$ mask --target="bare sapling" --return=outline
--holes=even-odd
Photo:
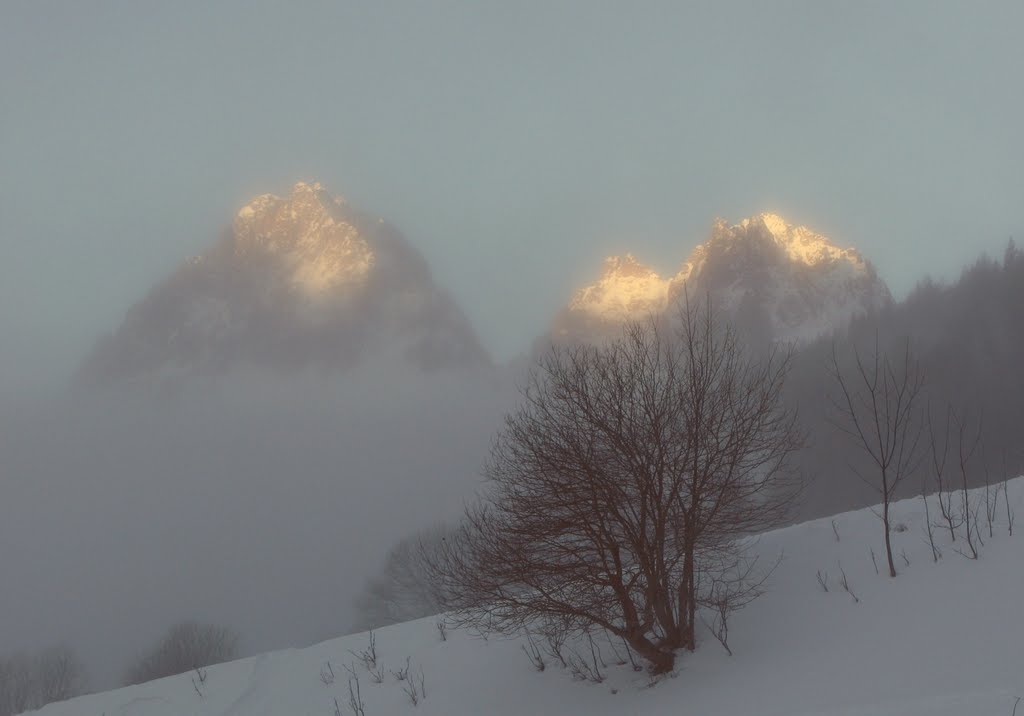
[[[411,659],[407,655],[404,668],[400,668],[396,670],[391,670],[392,674],[397,681],[403,681],[407,679],[409,675],[410,665]]]
[[[998,510],[999,494],[998,487],[993,489],[990,485],[990,474],[987,462],[983,459],[983,468],[985,480],[985,514],[988,530],[988,535],[991,540],[994,536],[994,524]]]
[[[531,664],[537,672],[543,672],[546,667],[546,663],[538,646],[533,639],[528,629],[526,632],[527,644],[520,645],[522,649],[527,656]]]
[[[607,665],[604,660],[600,647],[595,642],[589,629],[586,634],[591,653],[593,663],[596,671],[598,662],[600,662],[602,667],[607,668]]]
[[[1014,518],[1015,516],[1009,498],[1008,491],[1009,473],[1006,466],[1006,455],[1004,450],[1002,462],[1004,479],[1002,485],[1005,506],[1007,518],[1007,525],[1009,536],[1013,535]]]
[[[829,592],[828,581],[828,573],[817,570],[817,582],[824,592]]]
[[[842,369],[834,343],[829,369],[840,395],[832,399],[834,414],[833,425],[844,434],[867,456],[872,467],[872,474],[867,476],[853,468],[855,475],[875,490],[881,497],[886,556],[890,578],[897,576],[891,540],[890,505],[903,480],[916,469],[921,429],[917,405],[924,382],[923,372],[907,341],[901,357],[896,360],[882,354],[876,334],[873,356],[866,360],[855,348],[853,369]]]
[[[592,662],[587,659],[574,649],[569,649],[567,655],[567,660],[570,672],[573,678],[580,681],[591,681],[595,683],[601,683],[605,680],[597,665],[596,659]]]
[[[968,480],[969,476],[969,465],[979,445],[981,436],[980,423],[972,438],[969,419],[966,412],[961,414],[953,410],[952,415],[955,426],[957,439],[957,454],[960,479],[961,505],[962,520],[965,527],[967,547],[967,551],[960,551],[961,555],[974,559],[978,558],[977,543],[979,539],[977,532],[977,509],[973,504],[970,497]]]
[[[405,681],[404,692],[413,706],[417,706],[426,697],[425,678],[422,668],[420,668],[417,674],[412,675]]]
[[[922,480],[921,495],[925,510],[925,527],[926,535],[931,551],[933,558],[933,562],[936,564],[941,556],[941,550],[936,546],[933,529],[933,526],[930,515],[929,501],[927,495],[926,484]]]
[[[372,671],[378,667],[377,658],[375,634],[372,630],[368,634],[368,646],[358,652],[349,649],[349,653],[358,658],[367,671]]]
[[[728,643],[728,626],[729,610],[726,603],[721,602],[718,607],[713,613],[711,622],[704,620],[705,626],[726,651],[729,656],[734,655]]]
[[[860,600],[850,587],[847,576],[840,563],[839,568],[841,575],[840,583],[843,588],[851,597],[855,603],[859,603]]]
[[[349,702],[349,706],[355,716],[365,716],[365,705],[361,696],[360,684],[357,676],[354,675],[349,678],[348,684]],[[355,670],[353,668],[350,673],[354,674]]]
[[[952,408],[947,406],[943,436],[938,437],[933,422],[932,412],[930,406],[927,410],[927,424],[930,441],[931,470],[934,477],[937,497],[941,516],[950,534],[951,543],[956,541],[956,530],[961,524],[961,519],[957,515],[953,506],[953,498],[954,490],[946,484],[944,478],[949,451],[952,414]]]
[[[543,634],[545,642],[545,649],[552,658],[557,659],[563,668],[567,668],[568,664],[563,653],[564,644],[568,633],[566,630],[550,624],[546,624],[543,629]]]
[[[615,664],[619,666],[624,666],[627,662],[620,654],[610,634],[606,630],[604,633],[605,639],[615,658]]]
[[[642,668],[636,661],[633,655],[632,649],[630,647],[627,641],[623,640],[628,659],[634,672],[638,672],[642,670]]]

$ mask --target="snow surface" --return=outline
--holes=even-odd
[[[442,642],[434,617],[385,628],[375,633],[383,681],[376,684],[355,655],[368,646],[368,634],[346,636],[304,649],[276,652],[208,668],[205,683],[194,685],[190,673],[49,706],[38,712],[47,716],[199,716],[322,715],[349,714],[347,664],[357,673],[366,716],[401,714],[449,716],[488,714],[554,714],[714,716],[1010,716],[1017,696],[1024,696],[1024,624],[1021,595],[1024,584],[1024,477],[1009,482],[1010,502],[1020,517],[1014,537],[1007,534],[1005,505],[1000,501],[994,537],[989,538],[982,506],[979,518],[984,545],[976,562],[958,554],[963,538],[951,545],[948,531],[934,531],[943,556],[934,564],[926,538],[923,500],[908,500],[893,505],[894,549],[900,574],[893,580],[884,575],[881,521],[868,508],[763,534],[755,548],[767,560],[784,555],[770,580],[769,592],[731,619],[732,658],[705,632],[695,653],[680,655],[675,673],[650,686],[648,677],[616,662],[612,648],[600,638],[604,682],[576,681],[550,659],[544,672],[534,670],[522,649],[524,639],[487,638],[452,630]],[[422,673],[427,696],[414,707],[404,691],[409,681],[400,681],[388,670],[403,668],[408,657],[413,675]],[[857,601],[839,585],[840,568],[845,572]],[[817,571],[828,574],[828,593],[818,585]],[[320,677],[329,664],[335,676],[333,684]],[[872,567],[871,550],[878,556],[881,576]],[[939,515],[932,497],[932,519]],[[983,489],[973,499],[983,501]]]

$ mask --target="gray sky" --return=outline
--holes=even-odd
[[[284,192],[297,179],[313,179],[399,225],[460,302],[497,359],[524,350],[580,282],[595,276],[604,254],[630,250],[663,272],[673,271],[718,215],[734,220],[770,208],[864,251],[899,296],[922,275],[950,276],[982,250],[999,252],[1010,234],[1020,235],[1021,141],[1024,3],[716,2],[696,3],[308,1],[142,2],[4,0],[0,13],[0,372],[10,381],[50,380],[71,370],[101,330],[113,330],[130,304],[185,257],[210,245],[241,203],[255,193]]]

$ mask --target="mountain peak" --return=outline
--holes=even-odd
[[[647,278],[653,275],[657,275],[652,268],[640,263],[631,253],[627,253],[621,256],[611,256],[606,258],[603,263],[603,269],[602,276],[607,277],[634,278]]]
[[[297,182],[286,197],[262,193],[237,211],[225,240],[188,261],[129,310],[124,322],[114,335],[101,340],[82,373],[105,380],[165,371],[204,372],[226,369],[237,363],[282,368],[317,364],[345,368],[370,350],[391,350],[395,346],[418,367],[430,370],[451,365],[487,366],[491,363],[468,321],[449,295],[434,283],[426,260],[399,232],[379,218],[366,216],[326,191],[318,182]]]
[[[858,252],[853,248],[842,249],[825,236],[814,231],[806,226],[793,224],[778,214],[771,212],[764,212],[747,218],[732,226],[722,219],[716,220],[711,241],[749,241],[761,238],[769,238],[794,263],[809,266],[815,266],[840,261],[846,261],[862,267],[865,263]]]
[[[582,312],[600,320],[620,322],[635,316],[660,313],[665,308],[669,282],[648,266],[642,264],[630,253],[620,256],[614,256],[604,259],[602,275],[598,282],[577,291],[570,303],[569,310]]]
[[[319,183],[297,182],[286,199],[268,193],[254,198],[239,211],[233,222],[233,252],[239,256],[274,256],[285,264],[293,287],[309,296],[315,296],[331,290],[348,287],[365,282],[377,258],[359,231],[344,215],[345,203],[343,199],[333,199]]]
[[[708,295],[719,309],[750,334],[760,338],[808,340],[848,322],[852,316],[872,310],[891,300],[889,290],[855,248],[841,249],[828,238],[802,225],[795,225],[774,212],[763,212],[734,224],[720,218],[714,222],[709,240],[695,247],[676,274],[666,279],[628,254],[606,258],[600,280],[577,291],[564,311],[556,318],[553,335],[580,341],[613,333],[620,323],[662,313],[687,289],[691,295]]]

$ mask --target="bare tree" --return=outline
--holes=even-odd
[[[950,444],[950,432],[952,417],[952,407],[947,407],[944,431],[941,439],[937,436],[930,406],[926,411],[929,440],[932,472],[935,479],[936,490],[941,515],[950,533],[951,542],[956,542],[956,528],[961,525],[953,511],[953,488],[948,489],[944,479]]]
[[[892,553],[889,511],[894,494],[904,479],[915,469],[921,429],[916,406],[923,384],[923,373],[907,342],[901,358],[896,362],[881,354],[876,335],[873,355],[866,361],[854,348],[854,370],[848,371],[842,369],[834,343],[829,370],[841,394],[832,400],[835,413],[833,424],[853,441],[869,458],[875,475],[869,477],[852,468],[861,479],[876,490],[881,498],[886,554],[890,577],[897,575]]]
[[[985,513],[988,530],[988,535],[991,540],[994,536],[994,524],[997,517],[999,497],[998,485],[996,489],[992,489],[989,468],[983,454],[983,470],[985,482]]]
[[[1003,481],[1002,486],[1004,497],[1004,503],[1006,511],[1008,532],[1010,536],[1013,536],[1014,519],[1015,515],[1010,503],[1008,491],[1008,484],[1010,476],[1006,466],[1006,455],[1004,451],[1002,460],[1003,466]]]
[[[935,542],[935,539],[932,520],[931,520],[929,504],[927,494],[926,484],[922,480],[921,495],[925,510],[925,530],[926,534],[933,558],[933,562],[937,563],[941,556],[941,552]],[[941,501],[941,492],[938,497]]]
[[[353,631],[364,631],[436,614],[444,610],[441,599],[431,581],[424,559],[434,552],[455,531],[448,525],[436,525],[404,538],[392,547],[379,574],[369,580],[354,602],[357,615],[352,625]]]
[[[580,634],[596,626],[626,641],[657,673],[672,669],[677,648],[694,649],[697,607],[719,608],[725,596],[739,604],[759,587],[734,583],[726,590],[720,577],[735,571],[745,536],[780,523],[799,488],[788,460],[801,443],[795,413],[783,403],[781,392],[791,356],[775,351],[759,362],[747,358],[731,329],[717,325],[710,307],[685,302],[675,331],[654,321],[628,326],[620,339],[598,346],[555,347],[541,360],[522,392],[522,404],[507,419],[485,469],[490,490],[467,509],[462,525],[430,563],[434,577],[448,595],[454,621],[486,631],[513,633],[541,622]]]
[[[8,716],[39,708],[51,702],[66,700],[85,693],[87,682],[84,666],[73,650],[65,646],[57,646],[36,654],[19,653],[8,658],[0,658],[0,716]]]
[[[129,670],[125,678],[125,685],[137,684],[198,669],[206,666],[231,660],[237,657],[238,636],[232,631],[224,627],[188,621],[173,626],[153,649]]]
[[[961,412],[951,409],[956,432],[958,469],[960,474],[961,512],[961,520],[965,527],[967,546],[967,552],[960,553],[977,560],[978,554],[976,542],[980,541],[977,522],[977,508],[971,501],[969,487],[970,464],[976,452],[981,441],[981,425],[979,420],[974,430],[971,429],[971,420],[966,411]]]
[[[9,716],[13,714],[19,714],[40,705],[36,703],[35,694],[35,677],[31,656],[25,653],[19,653],[0,660],[0,716]]]
[[[66,646],[57,646],[44,651],[36,657],[36,688],[41,705],[52,702],[66,700],[84,693],[88,684],[84,666],[73,650]]]

